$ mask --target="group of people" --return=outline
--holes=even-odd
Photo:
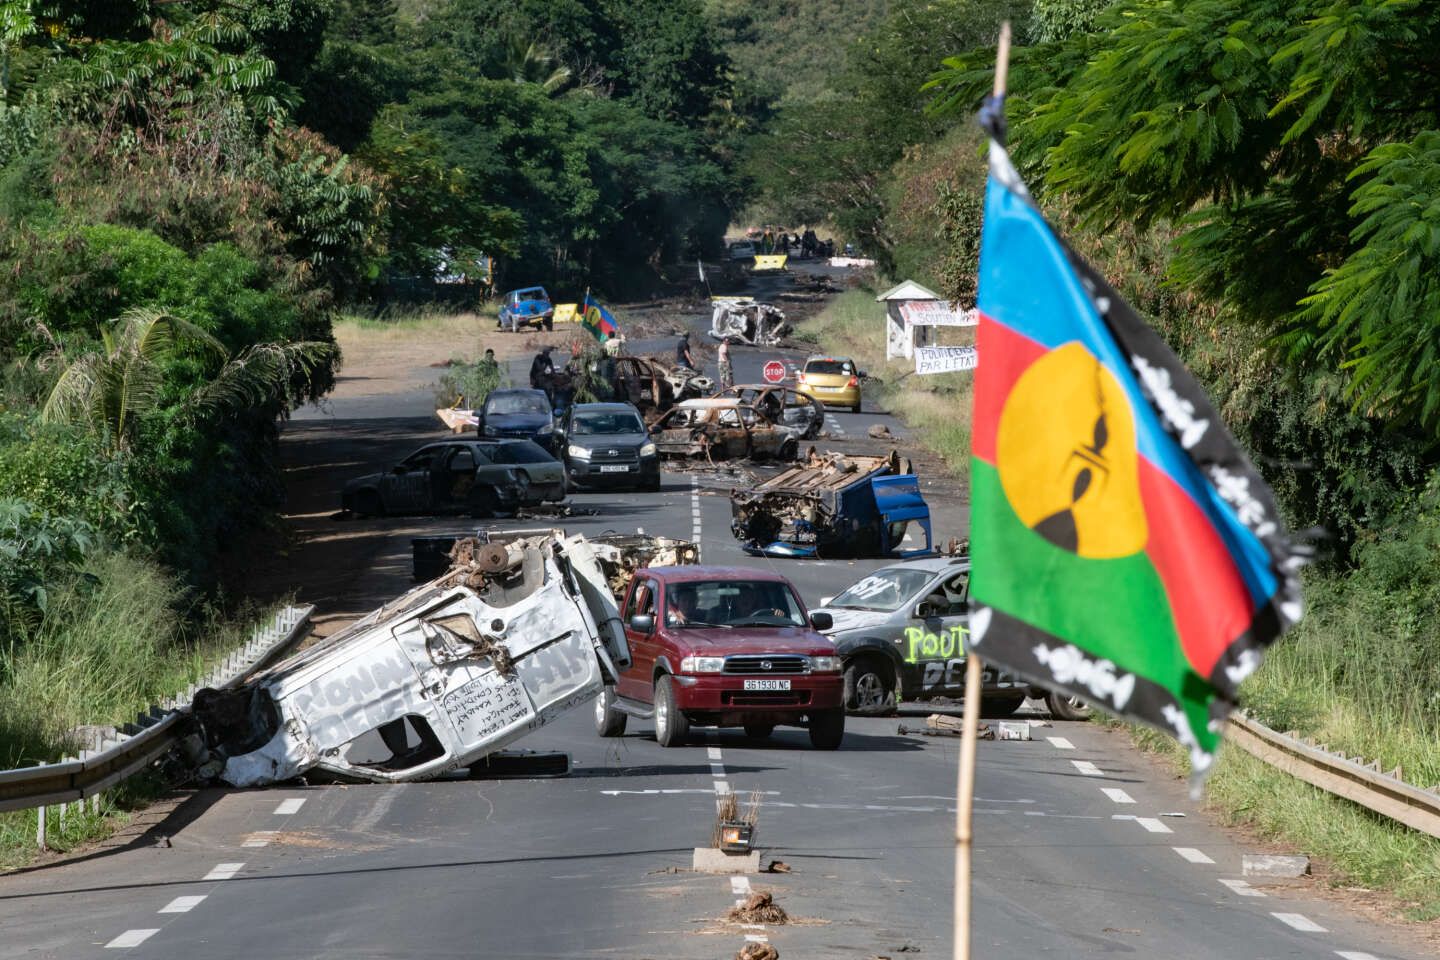
[[[532,360],[529,376],[530,386],[545,392],[553,408],[564,409],[572,403],[583,373],[584,359],[580,347],[577,343],[572,348],[570,358],[563,367],[557,367],[551,355],[555,349],[553,345],[545,345]],[[588,384],[589,391],[600,401],[613,401],[621,392],[618,380],[617,349],[609,349],[609,343],[619,343],[611,340],[595,363]]]
[[[801,234],[789,234],[783,230],[777,230],[771,226],[761,231],[751,231],[751,238],[759,254],[773,254],[798,255],[803,258],[826,258],[834,256],[836,247],[832,238],[821,242],[812,229],[807,229]]]

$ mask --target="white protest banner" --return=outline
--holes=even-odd
[[[920,375],[943,373],[975,369],[978,364],[978,352],[975,346],[927,346],[915,348],[916,373]]]
[[[927,301],[917,300],[902,303],[899,309],[906,323],[916,326],[978,326],[978,311],[973,308],[966,310],[958,309],[953,303],[946,301]]]

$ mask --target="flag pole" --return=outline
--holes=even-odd
[[[970,960],[972,932],[971,918],[972,890],[973,808],[982,680],[982,665],[979,657],[972,651],[967,651],[961,746],[957,782],[955,888],[954,960]],[[993,96],[1000,102],[1006,92],[1011,36],[1011,22],[1005,21],[1001,26],[998,42]]]

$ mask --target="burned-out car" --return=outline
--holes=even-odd
[[[565,497],[563,465],[541,447],[527,440],[456,439],[425,445],[384,472],[359,477],[347,482],[342,493],[342,510],[361,517],[394,514],[445,514],[464,513],[483,517]]]
[[[787,469],[751,489],[735,490],[731,495],[732,531],[746,552],[755,555],[793,557],[851,557],[918,556],[933,552],[930,513],[909,463],[894,452],[887,456],[848,456],[837,453],[821,455],[811,449],[807,462]],[[913,541],[912,524],[923,534],[924,545],[906,549],[905,544]]]
[[[739,384],[714,394],[718,398],[734,398],[755,407],[771,420],[796,430],[801,440],[817,439],[825,425],[825,408],[823,403],[792,388],[776,384]]]
[[[779,344],[791,330],[782,310],[770,304],[752,301],[748,298],[719,298],[714,303],[712,314],[712,324],[708,335],[717,340],[729,340],[751,345],[772,346]]]
[[[630,356],[614,357],[615,368],[614,395],[616,400],[634,405],[647,420],[652,420],[660,414],[671,409],[678,402],[707,395],[714,390],[714,380],[695,371],[671,367],[653,358]]]
[[[756,406],[733,398],[691,399],[680,403],[651,426],[651,435],[663,459],[704,459],[712,462],[735,459],[769,459],[792,460],[798,455],[801,431],[773,420]]]
[[[303,774],[343,780],[394,781],[425,779],[473,764],[597,695],[631,660],[612,590],[593,547],[582,538],[548,534],[488,545],[472,541],[444,577],[413,590],[325,640],[229,691],[201,690],[191,708],[198,729],[185,748],[201,780],[216,779],[235,786],[255,786],[287,780]]]
[[[699,549],[695,542],[646,534],[607,533],[588,537],[587,542],[595,553],[595,557],[618,602],[628,587],[630,574],[640,567],[654,565],[680,565],[698,563]],[[457,544],[470,540],[482,545],[503,544],[529,536],[545,535],[564,536],[564,530],[538,530],[499,532],[483,530],[473,532],[431,535],[412,539],[412,572],[416,580],[432,580],[441,576],[454,564]],[[467,545],[461,548],[462,553],[476,548]]]

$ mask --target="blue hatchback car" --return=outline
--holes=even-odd
[[[513,290],[505,295],[499,311],[499,328],[517,332],[525,326],[543,327],[547,331],[553,329],[554,307],[546,290],[542,286]]]
[[[487,438],[520,438],[532,440],[553,455],[557,454],[558,444],[553,411],[545,393],[537,389],[516,388],[492,390],[481,407],[476,411],[478,435]]]

